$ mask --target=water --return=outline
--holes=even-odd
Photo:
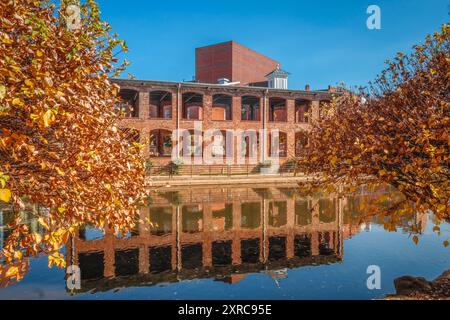
[[[47,268],[47,256],[30,259],[28,273],[23,280],[0,290],[0,299],[374,299],[395,291],[392,280],[403,275],[425,276],[430,281],[450,267],[450,249],[443,246],[442,242],[450,237],[450,224],[441,224],[441,237],[433,232],[433,216],[424,214],[408,215],[396,222],[396,232],[387,232],[383,226],[382,218],[375,216],[366,217],[374,208],[369,204],[386,205],[395,202],[399,195],[386,186],[372,190],[362,189],[355,195],[339,198],[331,194],[322,193],[307,197],[300,195],[296,187],[264,187],[246,186],[167,189],[151,195],[150,206],[141,209],[141,223],[125,240],[88,228],[81,230],[78,236],[70,240],[64,251],[68,265],[79,265],[81,270],[81,289],[71,293],[66,287],[65,269]],[[369,275],[366,271],[369,265],[378,265],[381,270],[381,290],[368,290],[366,282]],[[412,240],[409,231],[411,225],[417,225],[422,232],[417,246]]]

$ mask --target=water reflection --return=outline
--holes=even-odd
[[[102,238],[89,239],[86,232],[82,232],[68,243],[66,253],[67,263],[79,265],[82,279],[81,291],[105,291],[120,287],[137,286],[146,286],[198,278],[211,278],[229,283],[238,282],[250,273],[265,272],[276,280],[287,276],[286,268],[296,268],[304,266],[338,263],[343,260],[343,241],[361,230],[370,226],[371,219],[362,220],[363,212],[359,212],[361,202],[388,194],[386,204],[393,200],[394,194],[390,188],[382,187],[370,192],[361,191],[356,195],[344,198],[320,193],[306,197],[300,195],[295,188],[275,188],[228,187],[230,188],[181,189],[177,191],[163,192],[152,194],[152,205],[141,209],[139,218],[143,221],[129,238],[121,239],[109,232]],[[414,219],[426,219],[425,215]]]

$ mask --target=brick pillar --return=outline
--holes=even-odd
[[[203,265],[204,267],[208,267],[212,266],[212,249],[211,228],[212,224],[211,221],[212,217],[212,213],[210,205],[209,204],[204,206],[203,211],[203,226],[202,235],[203,243],[202,247],[203,251]]]
[[[176,257],[176,268],[179,272],[182,268],[182,252],[181,238],[182,226],[181,222],[182,220],[181,216],[182,216],[181,206],[177,205],[173,213],[175,216],[173,221],[175,221],[173,231],[174,229],[173,236],[174,234],[173,240],[174,246],[173,244],[172,251],[172,257],[174,257],[174,251],[175,249]],[[173,259],[171,263],[174,263]]]
[[[205,130],[211,127],[212,123],[211,121],[212,117],[212,97],[211,93],[208,92],[203,95],[203,130]]]
[[[269,249],[269,242],[268,221],[269,209],[268,211],[269,205],[269,200],[263,199],[262,204],[262,210],[261,215],[262,213],[261,224],[262,233],[261,242],[261,251],[262,249],[261,255],[263,263],[265,263],[268,261]]]
[[[149,92],[139,92],[139,119],[147,119],[149,116]]]
[[[311,235],[311,252],[313,256],[315,256],[319,254],[319,232],[314,230],[318,230],[319,224],[320,223],[319,218],[319,212],[318,199],[313,199],[312,202],[312,207],[314,208],[312,214],[312,221],[311,226],[313,231]]]
[[[344,199],[343,197],[339,197],[338,204],[338,219],[337,217],[338,225],[338,252],[337,252],[339,257],[342,258],[343,254],[343,243],[344,239],[343,237],[344,231],[343,233],[344,223]]]
[[[233,224],[232,228],[233,232],[232,255],[232,261],[233,265],[240,265],[242,261],[241,260],[241,241],[240,237],[241,223],[241,203],[238,201],[234,201],[233,203],[232,220]]]
[[[139,211],[139,220],[142,220],[143,223],[139,223],[138,230],[139,228],[139,235],[140,237],[144,236],[148,236],[150,233],[150,227],[146,221],[147,218],[150,219],[150,208],[148,207],[144,208],[140,208]]]
[[[175,99],[172,100],[174,113],[173,114],[176,129],[180,129],[180,125],[182,117],[182,96],[180,88],[181,85],[179,84],[175,93]],[[180,134],[178,130],[177,132],[175,141],[173,141],[173,145],[176,149],[176,155],[180,157],[180,146],[179,148]]]
[[[287,257],[288,258],[292,258],[294,257],[294,253],[295,223],[295,198],[290,196],[287,200],[287,221],[286,225],[287,231],[287,240],[286,245],[287,253],[286,251]]]
[[[115,275],[115,259],[114,240],[114,236],[113,232],[107,229],[106,228],[106,233],[104,239],[105,244],[104,255],[104,276],[107,277],[114,277]]]
[[[268,114],[269,105],[268,107],[269,100],[265,92],[264,95],[262,99],[261,98],[262,104],[262,125],[263,129],[267,129],[268,118],[269,112]],[[268,148],[267,144],[268,136],[267,132],[264,134],[260,134],[260,141],[261,145],[260,152],[262,153],[260,156],[261,161],[263,161],[267,158],[268,152]]]
[[[150,151],[149,144],[150,134],[151,128],[147,127],[145,127],[140,130],[139,131],[139,142],[144,145],[144,147],[141,152],[142,152],[143,156],[146,158],[150,156]]]
[[[147,245],[141,244],[139,247],[139,273],[145,274],[149,272],[149,249]]]
[[[177,269],[178,257],[178,252],[179,250],[177,242],[178,231],[177,220],[178,222],[177,215],[177,208],[179,207],[172,206],[172,219],[171,236],[170,234],[171,240],[171,260],[172,270],[176,270]]]
[[[287,121],[290,125],[291,124],[295,123],[295,99],[288,99],[286,100],[287,116]]]
[[[233,109],[232,116],[233,124],[233,128],[240,128],[241,118],[242,99],[241,96],[233,96]],[[238,150],[238,141],[237,137],[234,137],[233,146],[233,164],[237,164]]]
[[[233,96],[232,99],[233,106],[232,111],[232,117],[233,125],[236,126],[241,122],[241,103],[242,101],[241,96]]]
[[[318,119],[320,114],[319,113],[320,101],[311,101],[311,113],[312,119],[310,120],[314,121]]]

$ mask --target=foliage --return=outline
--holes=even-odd
[[[81,10],[81,26],[77,29],[68,29],[65,17],[68,1],[64,1],[58,11],[48,0],[5,0],[0,3],[0,174],[0,200],[8,203],[18,210],[23,209],[25,200],[48,209],[36,217],[44,230],[43,234],[32,233],[19,217],[10,225],[12,232],[1,253],[7,264],[11,265],[40,252],[49,253],[49,264],[63,265],[63,260],[58,251],[72,233],[83,223],[89,223],[100,228],[108,227],[118,232],[133,226],[134,216],[137,212],[137,201],[144,192],[144,167],[139,144],[130,144],[124,132],[118,129],[118,115],[113,111],[119,87],[109,82],[109,77],[118,75],[128,63],[117,61],[116,54],[127,49],[125,43],[110,34],[111,26],[100,20],[98,7],[94,0],[87,0],[79,3]],[[0,270],[5,276],[20,278],[20,267],[8,270]]]
[[[182,159],[180,158],[176,158],[169,163],[169,168],[171,175],[178,175],[180,170],[184,164]]]
[[[423,44],[415,46],[409,56],[399,52],[393,61],[387,61],[387,67],[368,88],[353,92],[346,91],[332,100],[321,112],[321,118],[314,123],[310,136],[310,146],[299,160],[299,165],[303,171],[314,176],[314,184],[325,181],[336,184],[356,184],[368,178],[391,184],[403,193],[408,201],[412,201],[416,210],[422,211],[432,209],[439,219],[448,219],[450,210],[449,160],[450,82],[450,25],[443,25],[441,31],[428,36]]]

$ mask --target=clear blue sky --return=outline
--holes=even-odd
[[[322,89],[342,81],[349,85],[363,85],[374,78],[384,67],[384,61],[399,51],[409,51],[412,45],[418,43],[428,34],[438,30],[441,24],[450,21],[448,0],[319,0],[313,1],[294,0],[258,1],[236,0],[174,0],[170,1],[138,0],[99,0],[102,18],[110,23],[122,39],[126,40],[130,50],[125,57],[133,63],[127,70],[139,79],[176,81],[191,80],[195,72],[195,47],[231,40],[234,40],[281,62],[283,68],[291,72],[289,88],[300,89],[309,83],[312,89]],[[369,30],[366,26],[366,9],[371,3],[381,7],[382,30]]]

